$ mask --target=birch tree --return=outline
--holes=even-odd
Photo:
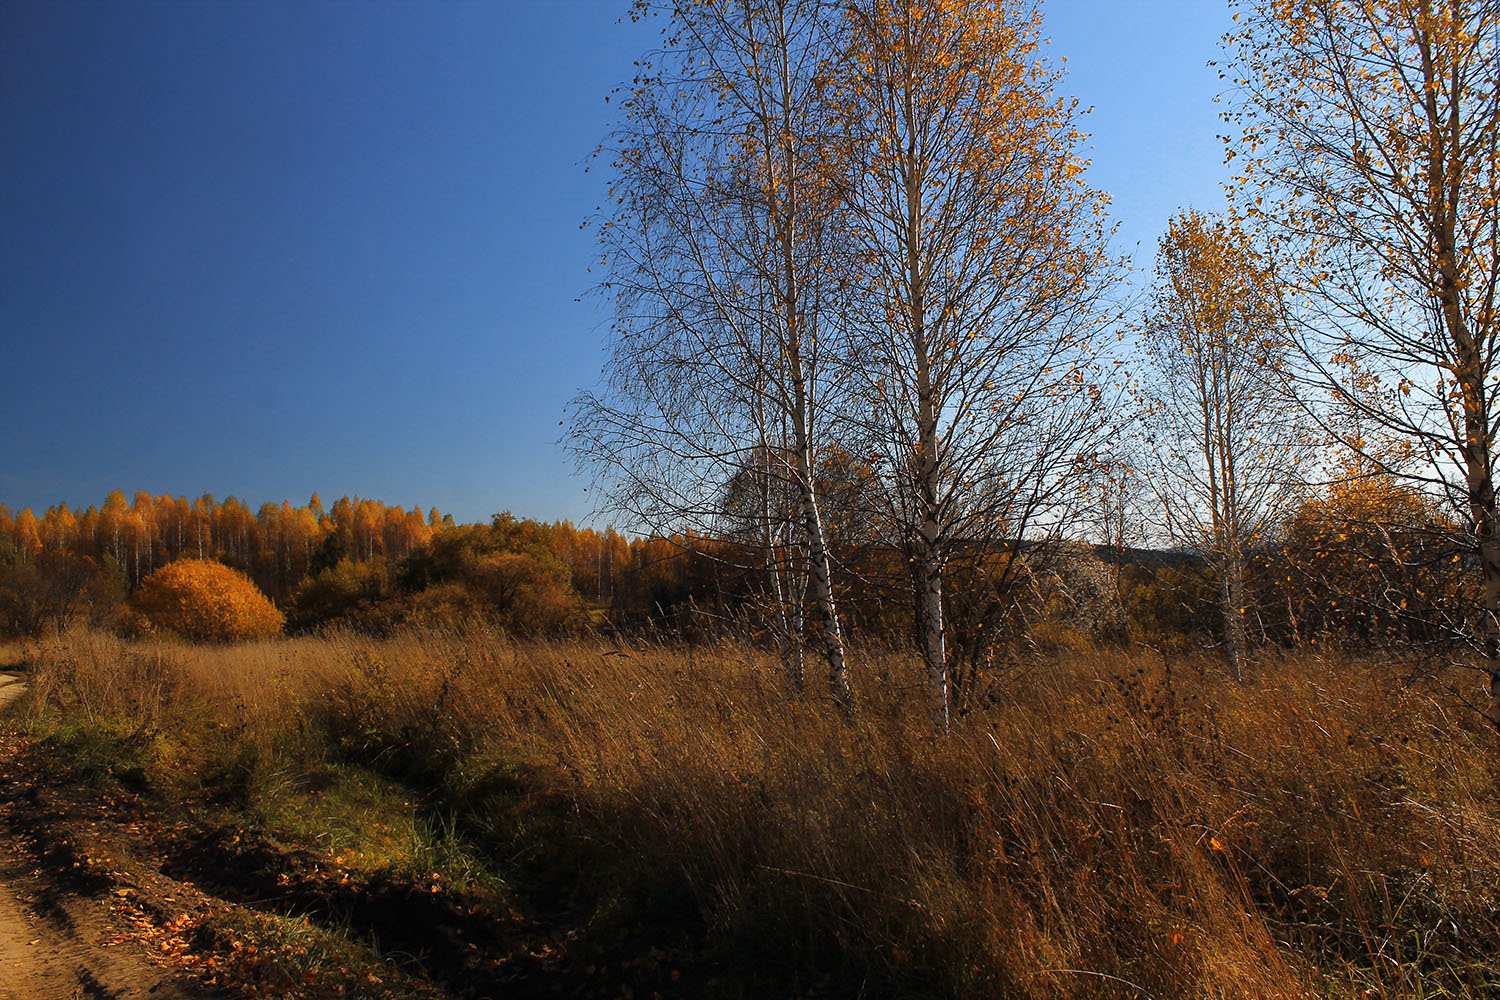
[[[1279,239],[1287,283],[1296,291],[1301,385],[1381,431],[1375,442],[1342,436],[1343,444],[1450,503],[1467,523],[1482,621],[1476,665],[1488,676],[1487,718],[1500,727],[1500,542],[1494,471],[1500,375],[1497,365],[1496,291],[1500,276],[1500,107],[1500,6],[1492,0],[1249,0],[1241,5],[1244,28],[1228,40],[1240,102],[1229,118],[1239,133],[1229,155],[1244,202]],[[1391,442],[1404,446],[1404,461],[1387,462]]]
[[[1286,515],[1298,497],[1295,477],[1307,440],[1280,394],[1276,376],[1287,350],[1279,298],[1270,274],[1258,263],[1236,223],[1191,211],[1173,217],[1159,245],[1156,281],[1142,327],[1142,411],[1148,435],[1146,482],[1155,494],[1168,537],[1202,554],[1218,582],[1226,660],[1237,678],[1243,679],[1247,650],[1245,568],[1252,546]]]
[[[944,576],[955,551],[987,548],[999,538],[1018,543],[1040,524],[1056,524],[1065,474],[1102,424],[1088,371],[1089,304],[1104,269],[1103,196],[1083,184],[1076,103],[1055,93],[1060,74],[1041,58],[1040,12],[1024,0],[862,0],[849,6],[827,87],[831,104],[840,109],[840,156],[853,273],[862,305],[854,377],[862,383],[870,427],[892,481],[891,512],[913,564],[929,712],[940,726],[949,722],[949,649],[944,613]]]
[[[718,532],[726,517],[758,517],[768,581],[784,630],[792,630],[779,568],[796,559],[805,569],[830,688],[840,706],[851,706],[851,690],[816,473],[838,387],[828,377],[826,361],[837,340],[841,282],[829,260],[836,252],[822,161],[822,103],[814,86],[830,7],[821,0],[713,0],[701,3],[639,4],[637,16],[662,15],[667,21],[665,50],[649,58],[622,103],[623,125],[612,148],[615,200],[602,226],[608,293],[617,314],[604,388],[581,397],[574,441],[596,473],[609,506],[632,513],[649,528],[696,523]],[[784,488],[796,497],[800,558],[779,542],[770,509]],[[753,511],[727,512],[718,500],[734,480],[759,484],[761,499]],[[800,658],[788,650],[791,683],[801,689]]]

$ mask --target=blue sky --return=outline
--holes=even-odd
[[[606,95],[651,41],[652,28],[617,23],[624,4],[594,0],[475,3],[191,2],[41,3],[7,0],[0,11],[0,501],[13,507],[99,503],[110,489],[302,502],[314,491],[437,507],[471,521],[505,510],[542,519],[586,518],[590,502],[558,441],[567,400],[598,377],[607,325],[588,292],[595,244],[579,225],[600,201],[602,177],[583,168],[610,125]],[[1229,14],[1212,0],[1050,0],[1045,8],[1052,58],[1067,58],[1068,88],[1091,107],[1092,184],[1112,192],[1122,250],[1149,267],[1156,238],[1179,207],[1217,208],[1223,201],[1215,60]]]

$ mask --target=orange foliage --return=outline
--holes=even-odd
[[[216,562],[184,558],[159,569],[148,578],[133,598],[135,605],[153,624],[198,641],[228,642],[275,636],[281,629],[284,617],[247,576]]]
[[[361,498],[340,497],[329,512],[315,493],[307,505],[295,507],[288,502],[262,504],[258,511],[232,495],[219,502],[207,493],[194,501],[139,491],[132,502],[117,489],[111,492],[102,506],[73,511],[65,504],[50,507],[39,515],[28,508],[16,515],[0,503],[0,546],[9,543],[29,557],[39,551],[66,551],[98,562],[107,557],[123,569],[128,584],[138,586],[152,571],[180,558],[214,559],[244,570],[262,590],[279,600],[286,600],[304,579],[337,562],[337,557],[320,563],[320,552],[336,534],[348,555],[360,562],[400,559],[422,548],[434,533],[454,525],[452,516],[401,507]]]
[[[1299,629],[1331,638],[1401,636],[1412,641],[1428,641],[1443,632],[1442,623],[1451,631],[1458,629],[1457,616],[1474,597],[1464,593],[1465,571],[1456,527],[1435,504],[1410,485],[1388,475],[1366,474],[1336,484],[1301,505],[1288,525],[1280,576],[1290,604],[1295,608]]]

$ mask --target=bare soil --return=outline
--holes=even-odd
[[[0,709],[4,708],[19,697],[25,691],[25,684],[23,679],[17,675],[8,673],[0,673]]]
[[[142,945],[130,939],[124,918],[103,901],[54,892],[38,870],[6,844],[0,847],[0,1000],[119,1000],[185,998],[190,995],[174,981],[171,973],[150,963]]]
[[[83,860],[61,845],[48,846],[37,818],[48,791],[37,787],[17,760],[18,738],[0,730],[0,1000],[175,1000],[208,995],[201,988],[188,990],[187,983],[149,956],[146,930],[155,922],[142,919],[140,907],[127,904],[128,890],[109,886],[109,878],[90,877]],[[18,675],[0,673],[0,711],[19,697],[26,687]]]

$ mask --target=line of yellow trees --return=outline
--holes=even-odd
[[[600,629],[648,630],[689,641],[728,632],[775,644],[775,609],[759,601],[763,575],[755,543],[711,535],[633,538],[615,532],[497,515],[489,524],[459,524],[450,516],[345,496],[326,508],[316,496],[303,506],[266,503],[254,514],[238,499],[152,497],[142,492],[131,505],[116,491],[97,509],[49,508],[41,517],[0,507],[0,633],[35,634],[79,619],[134,633],[194,602],[191,585],[168,587],[158,570],[175,563],[208,561],[237,571],[272,600],[289,631],[303,631],[334,623],[382,634],[410,625],[450,625],[481,619],[523,634]],[[1248,557],[1244,598],[1248,628],[1259,645],[1393,640],[1417,648],[1438,648],[1473,625],[1453,618],[1453,608],[1472,607],[1471,572],[1454,526],[1414,489],[1387,477],[1371,476],[1326,488],[1303,503],[1276,536],[1263,538]],[[947,598],[953,639],[957,709],[981,698],[1009,664],[1039,649],[1137,641],[1179,650],[1221,643],[1217,577],[1210,562],[1189,553],[1084,544],[989,551],[966,562]],[[844,624],[866,640],[909,641],[916,627],[907,558],[872,531],[841,523],[831,549]],[[215,583],[197,601],[209,616]],[[209,574],[180,570],[189,582]]]
[[[220,501],[207,494],[195,499],[138,492],[132,501],[117,489],[100,505],[78,511],[60,503],[38,515],[28,507],[17,513],[0,503],[0,633],[33,634],[78,618],[120,625],[125,602],[159,569],[181,560],[213,561],[243,573],[285,612],[290,628],[301,629],[336,621],[380,631],[415,622],[443,624],[469,618],[493,618],[530,632],[574,628],[586,623],[661,615],[690,599],[694,587],[709,595],[715,588],[690,580],[688,550],[708,544],[688,539],[632,539],[612,530],[580,529],[565,521],[550,524],[498,514],[489,525],[461,524],[436,509],[404,508],[365,498],[344,496],[326,506],[316,494],[304,505],[267,502],[256,508],[232,496]]]
[[[434,508],[425,513],[415,506],[409,510],[360,497],[341,497],[327,508],[315,493],[306,505],[264,503],[256,510],[232,495],[219,502],[209,493],[194,499],[137,492],[132,501],[117,489],[99,506],[76,512],[65,503],[48,508],[39,518],[29,507],[16,514],[0,503],[0,539],[7,539],[22,556],[64,551],[97,559],[109,556],[134,587],[156,568],[183,557],[220,560],[250,572],[270,595],[283,595],[310,572],[316,554],[331,535],[342,534],[353,557],[367,560],[378,554],[398,559],[427,542],[433,531],[454,523]]]

